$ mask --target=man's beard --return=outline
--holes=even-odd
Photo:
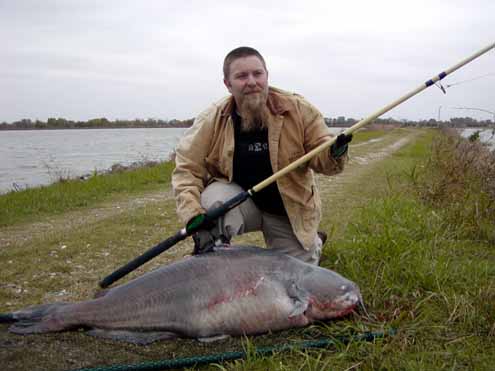
[[[238,110],[241,117],[241,131],[247,132],[264,129],[267,127],[267,123],[268,109],[266,104],[267,96],[267,92],[263,91],[255,94],[250,94],[245,96]]]

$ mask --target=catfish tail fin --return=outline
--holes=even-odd
[[[28,307],[24,309],[10,313],[3,314],[0,318],[1,323],[3,319],[6,322],[14,322],[14,324],[8,328],[10,332],[18,334],[27,334],[53,332],[64,330],[69,327],[60,320],[59,316],[56,315],[58,310],[69,303],[60,303],[47,304]]]

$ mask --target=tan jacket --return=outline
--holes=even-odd
[[[212,105],[196,118],[192,127],[188,129],[176,149],[176,167],[172,175],[172,184],[177,204],[177,213],[185,224],[196,215],[205,211],[200,204],[200,195],[206,185],[213,180],[231,182],[233,176],[234,130],[231,114],[234,104],[233,96],[229,96]],[[269,151],[272,168],[274,173],[281,169],[332,137],[320,112],[301,96],[271,87],[268,96],[269,117],[268,128]],[[342,171],[347,155],[335,160],[329,155],[329,151],[325,150],[310,160],[277,181],[278,188],[295,234],[303,246],[307,249],[314,244],[314,240],[321,217],[321,203],[315,181],[313,171],[331,176]]]

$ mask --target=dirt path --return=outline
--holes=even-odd
[[[126,213],[130,210],[142,207],[149,204],[158,203],[168,200],[172,197],[172,193],[170,189],[166,189],[132,197],[118,198],[120,199],[102,203],[96,207],[68,212],[60,215],[52,216],[34,223],[25,223],[12,226],[4,227],[0,229],[0,247],[7,247],[13,244],[23,244],[40,237],[45,234],[56,232],[69,232],[83,225],[92,224]]]
[[[33,239],[37,239],[48,233],[70,232],[84,225],[90,225],[128,212],[134,209],[155,204],[161,204],[173,197],[170,188],[149,193],[133,197],[127,197],[104,203],[96,207],[68,212],[61,215],[51,216],[34,223],[27,223],[6,227],[0,229],[0,248],[8,247],[14,245],[18,246],[28,243]],[[344,172],[336,176],[330,177],[319,177],[320,186],[325,197],[336,196],[343,192],[345,186],[368,167],[395,152],[411,141],[418,135],[418,131],[404,131],[405,136],[386,135],[381,138],[371,140],[351,146],[350,153],[350,160]]]
[[[360,143],[351,147],[350,152],[350,159],[344,171],[336,176],[328,177],[319,175],[318,179],[321,190],[324,194],[327,202],[331,202],[332,194],[336,195],[344,191],[346,185],[353,182],[355,178],[360,176],[368,169],[394,153],[415,139],[421,133],[418,131],[404,131],[405,135],[401,136],[386,136],[376,139],[372,139],[366,142]]]

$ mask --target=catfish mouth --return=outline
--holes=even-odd
[[[308,309],[306,314],[316,319],[325,319],[342,317],[353,312],[360,303],[362,303],[362,298],[359,292],[353,291],[349,291],[333,300],[327,301],[319,301],[314,297],[310,298],[310,306]]]

